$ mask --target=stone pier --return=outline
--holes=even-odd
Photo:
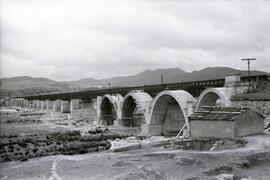
[[[70,104],[70,111],[73,111],[75,109],[80,109],[80,99],[71,99]]]
[[[61,112],[61,100],[57,100],[53,102],[53,112]]]
[[[42,110],[42,101],[38,100],[37,105],[38,103],[38,108],[36,109],[41,110]]]
[[[48,100],[46,101],[47,105],[47,110],[53,110],[53,103],[55,102]]]
[[[70,113],[70,106],[69,101],[61,101],[61,113]]]

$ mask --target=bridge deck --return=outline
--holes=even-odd
[[[164,84],[146,85],[142,86],[124,87],[119,87],[109,88],[90,90],[79,91],[67,92],[61,92],[35,95],[19,97],[20,98],[24,98],[30,100],[38,99],[39,100],[55,100],[59,99],[66,100],[76,99],[89,100],[97,97],[98,96],[102,96],[106,94],[120,94],[124,96],[132,90],[142,90],[148,93],[153,97],[157,95],[160,92],[164,90],[179,90],[179,89],[187,91],[195,97],[198,97],[203,90],[209,87],[223,87],[225,83],[225,79],[214,79],[212,80],[207,80],[187,82],[171,83]],[[251,76],[251,81],[263,82],[268,81],[268,75],[259,75],[255,76]],[[244,76],[245,77],[241,77],[241,81],[244,82],[248,81],[248,77]]]

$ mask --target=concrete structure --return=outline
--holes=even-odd
[[[61,113],[70,113],[70,105],[69,101],[61,101]]]
[[[37,103],[38,107],[37,108],[38,110],[42,110],[43,106],[42,108],[43,104],[42,101],[38,100]]]
[[[231,98],[233,96],[242,93],[244,93],[248,91],[248,87],[245,85],[242,86],[240,83],[240,75],[238,74],[230,74],[225,77],[225,87],[217,88],[208,88],[202,92],[198,99],[198,102],[196,106],[195,111],[199,111],[202,107],[207,106],[215,106],[217,105],[223,107],[228,107],[232,105]]]
[[[107,94],[100,99],[101,98],[98,98],[97,105],[97,109],[98,115],[97,113],[98,120],[98,124],[109,125],[119,125],[121,117],[121,113],[123,100],[125,98],[119,94],[111,95]]]
[[[36,100],[31,100],[32,104],[31,102],[32,106],[31,104],[32,109],[35,109],[36,107]]]
[[[10,99],[4,99],[3,106],[8,106],[6,107],[11,106],[10,103]]]
[[[2,99],[2,105],[12,106],[18,108],[24,108],[28,107],[29,102],[28,101],[27,99],[21,98],[13,98],[11,99]]]
[[[48,110],[48,100],[42,101],[43,103],[43,109],[41,110],[46,111]]]
[[[15,99],[10,99],[10,106],[15,106]]]
[[[70,104],[70,111],[73,111],[75,109],[80,109],[80,99],[71,99]]]
[[[128,93],[124,98],[122,107],[121,120],[120,124],[127,127],[141,127],[142,123],[146,122],[145,121],[145,119],[149,118],[149,106],[151,102],[153,99],[150,95],[145,92],[141,91],[132,91]]]
[[[41,101],[41,109],[42,111],[47,110],[47,102],[45,101]]]
[[[53,101],[48,100],[46,101],[47,105],[47,110],[53,110]]]
[[[24,108],[28,108],[29,106],[29,101],[28,100],[24,100],[23,105]]]
[[[10,105],[14,107],[18,107],[18,100],[16,99],[11,99],[10,101]]]
[[[38,107],[38,100],[34,100],[34,109],[36,109],[37,111]]]
[[[10,100],[8,99],[6,100],[5,101],[5,106],[10,106]]]
[[[252,110],[248,109],[226,108],[211,108],[201,112],[197,112],[189,117],[190,125],[190,131],[191,137],[198,138],[204,137],[225,138],[232,138],[250,135],[255,134],[262,133],[264,129],[264,117]]]
[[[35,100],[30,100],[30,104],[29,108],[34,109],[35,107],[34,108],[35,104]]]
[[[35,109],[38,110],[39,106],[39,100],[36,100],[35,103]]]
[[[34,104],[32,103],[30,103],[28,107],[30,110],[34,109]]]
[[[80,103],[80,108],[83,109],[87,109],[92,108],[96,106],[96,101],[98,100],[94,99],[90,99],[92,100],[81,100]]]
[[[142,134],[147,135],[157,135],[174,136],[178,134],[182,128],[186,128],[188,130],[189,127],[188,122],[188,116],[193,113],[194,106],[196,102],[192,95],[185,91],[181,90],[176,90],[174,91],[164,91],[158,94],[154,99],[150,106],[151,110],[150,118],[146,120],[146,123],[142,127]]]
[[[53,102],[53,111],[56,112],[61,112],[61,100],[57,100]]]
[[[5,99],[1,99],[0,105],[3,106],[11,106],[15,108],[27,108],[29,107],[29,103],[32,103],[28,100],[23,98],[14,98],[10,99],[6,98]]]
[[[23,98],[19,98],[15,100],[17,100],[17,107],[23,107],[24,98],[23,100]]]
[[[33,106],[38,109],[43,109],[47,110],[52,108],[54,112],[68,113],[73,110],[80,108],[85,109],[88,113],[91,108],[91,113],[88,117],[97,117],[96,124],[111,125],[122,125],[128,127],[141,127],[144,135],[159,135],[172,136],[183,133],[183,135],[189,134],[190,128],[188,117],[193,113],[194,107],[199,112],[213,106],[228,107],[233,106],[232,97],[239,94],[244,93],[248,90],[247,84],[242,82],[239,74],[229,74],[223,79],[189,82],[179,83],[161,84],[145,86],[103,89],[87,91],[73,92],[31,96],[29,99],[40,99],[33,101]],[[18,98],[10,100],[12,105],[18,107],[23,107],[26,103],[25,99]],[[167,88],[174,89],[185,89],[188,91],[180,90],[160,91]],[[191,94],[199,95],[202,92],[198,99],[198,104]],[[270,103],[262,103],[262,106],[268,106]],[[115,95],[106,94],[102,96],[106,91]],[[47,99],[57,99],[63,100],[50,101]],[[154,100],[147,92],[151,93],[152,97],[156,96]],[[262,112],[269,112],[269,107],[268,111],[264,108]],[[125,99],[121,96],[126,94]],[[216,87],[206,89],[206,87]],[[76,114],[77,110],[72,113]],[[262,80],[258,82],[266,82]],[[227,125],[224,122],[224,127]],[[242,107],[243,103],[239,105]],[[131,89],[133,91],[127,91]],[[133,89],[139,89],[134,91]],[[251,106],[257,106],[255,104]]]
[[[225,83],[224,87],[233,87],[240,86],[241,84],[240,74],[238,73],[229,73],[231,74],[227,74],[225,77]]]

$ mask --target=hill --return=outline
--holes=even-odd
[[[60,91],[64,91],[67,89],[69,89],[68,84],[55,81],[50,79],[44,78],[36,78],[25,76],[17,76],[19,77],[5,78],[0,79],[0,83],[1,97],[6,96],[14,96],[31,95],[43,93],[53,92]]]
[[[227,67],[208,67],[199,71],[194,71],[183,77],[182,78],[183,81],[205,80],[216,79],[220,79],[224,78],[226,74],[233,73],[238,73],[242,75],[240,76],[247,76],[248,74],[248,72],[247,71],[239,70]],[[258,71],[254,70],[256,71],[251,71],[251,75],[267,74],[266,72]]]
[[[135,75],[129,76],[115,77],[107,79],[96,80],[92,78],[88,78],[82,79],[77,81],[69,82],[69,88],[78,88],[78,86],[83,87],[90,87],[98,84],[107,87],[110,82],[110,86],[131,86],[146,85],[157,84],[161,83],[161,75],[163,75],[163,82],[166,83],[182,82],[193,81],[205,80],[216,79],[220,79],[224,78],[226,74],[231,73],[238,73],[242,76],[247,76],[247,71],[239,70],[231,68],[225,67],[209,67],[198,71],[194,71],[190,73],[184,71],[178,68],[165,69],[147,70]],[[253,75],[264,74],[268,74],[260,71],[252,71],[251,74]]]
[[[64,84],[50,79],[44,78],[36,78],[25,76],[20,76],[16,77],[8,78],[3,78],[0,80],[1,88],[2,89],[10,89],[14,90],[23,89],[27,89],[32,88],[30,89],[47,88],[64,88],[65,86]]]
[[[106,86],[110,83],[111,86],[134,86],[141,85],[156,84],[161,83],[161,75],[163,75],[163,78],[164,82],[178,82],[182,77],[183,76],[188,74],[188,73],[178,68],[174,68],[172,69],[166,69],[146,70],[144,71],[135,75],[129,76],[120,76],[106,79],[96,80],[92,78],[84,79],[73,82],[69,82],[70,88],[74,88],[79,85],[82,86],[87,84],[89,86],[97,85],[97,84],[101,85]]]

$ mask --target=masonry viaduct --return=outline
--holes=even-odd
[[[220,79],[204,81],[199,81],[179,83],[163,84],[144,86],[117,88],[76,92],[72,92],[48,94],[43,94],[32,96],[26,96],[11,100],[12,105],[23,107],[28,107],[36,109],[53,109],[53,111],[66,113],[76,109],[80,108],[80,101],[96,99],[97,124],[104,125],[119,125],[129,127],[138,127],[142,129],[142,134],[149,135],[166,135],[170,136],[177,135],[185,135],[189,130],[189,122],[188,118],[193,112],[203,110],[204,107],[211,106],[217,106],[228,107],[232,106],[231,97],[238,94],[246,93],[248,89],[247,82],[247,77],[240,78],[240,74],[227,74],[224,79]],[[253,82],[257,85],[268,81],[268,75],[251,76]]]

